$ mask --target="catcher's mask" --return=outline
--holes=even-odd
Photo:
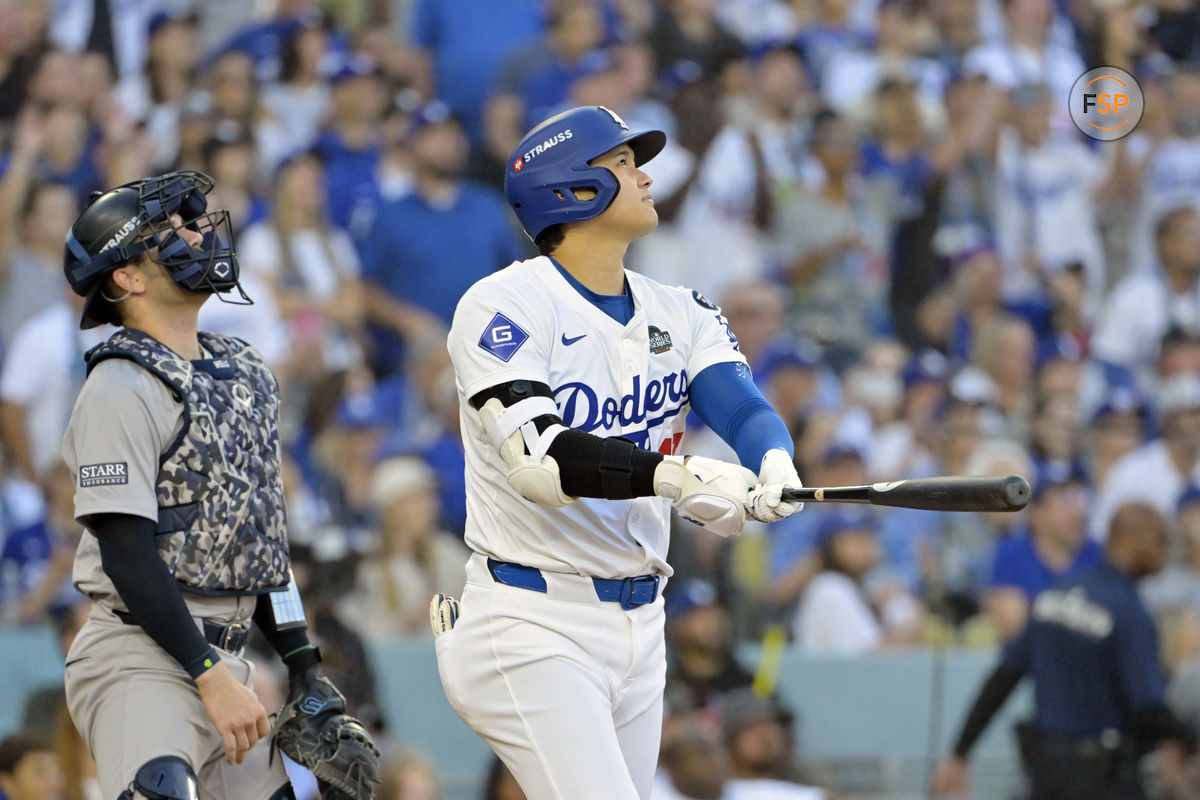
[[[195,293],[216,294],[224,303],[253,304],[239,284],[239,267],[233,242],[230,218],[227,210],[207,211],[207,195],[215,185],[212,178],[200,172],[180,171],[134,181],[103,193],[96,193],[67,233],[63,269],[72,289],[86,300],[79,327],[87,329],[103,323],[117,323],[119,319],[110,299],[101,292],[105,276],[154,248],[158,248],[154,258],[180,286]],[[185,227],[203,237],[197,246],[189,245],[178,232]],[[220,296],[236,289],[238,296],[230,298]]]

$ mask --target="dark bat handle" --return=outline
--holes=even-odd
[[[944,511],[1017,511],[1025,507],[1030,498],[1030,486],[1025,479],[1017,475],[1002,476],[947,476],[906,480],[862,486],[804,488],[795,490],[785,490],[784,501],[862,503],[885,506]]]

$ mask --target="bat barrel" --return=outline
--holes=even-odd
[[[875,505],[945,511],[1016,511],[1024,508],[1030,498],[1030,486],[1025,479],[1017,475],[1002,476],[947,476],[906,480],[862,486],[806,488],[787,492],[784,499],[815,502],[868,503]]]

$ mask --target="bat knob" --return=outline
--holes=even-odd
[[[1025,478],[1015,474],[1005,477],[1002,487],[1003,495],[1006,502],[1014,512],[1023,508],[1028,504],[1031,497],[1031,486]]]

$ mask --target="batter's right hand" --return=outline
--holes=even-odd
[[[252,690],[238,681],[223,662],[219,662],[195,679],[207,714],[221,736],[225,750],[227,764],[241,764],[251,747],[260,739],[268,735],[270,727],[265,710]]]

